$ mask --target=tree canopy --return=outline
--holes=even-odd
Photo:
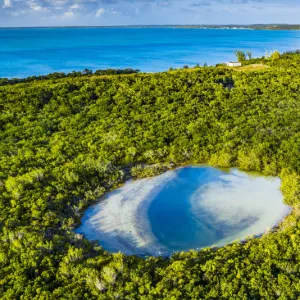
[[[0,296],[4,299],[255,299],[296,299],[300,297],[300,122],[300,53],[284,53],[275,60],[260,59],[270,67],[260,71],[247,72],[221,67],[201,67],[150,74],[109,75],[91,74],[76,76],[50,76],[36,80],[24,80],[20,82],[9,82],[0,87]],[[281,176],[284,201],[293,208],[292,213],[278,226],[259,238],[249,237],[246,241],[233,243],[221,248],[211,248],[175,254],[170,258],[154,257],[144,258],[108,253],[96,242],[89,241],[72,231],[79,225],[85,208],[99,200],[105,193],[117,187],[130,177],[152,176],[165,170],[170,163],[177,165],[196,163],[208,163],[215,166],[226,167],[236,166],[246,170],[256,170],[268,175]],[[143,164],[156,166],[143,168]]]

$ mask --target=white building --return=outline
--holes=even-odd
[[[227,66],[232,67],[241,67],[242,66],[241,62],[229,62],[228,61]]]

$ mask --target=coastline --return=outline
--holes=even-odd
[[[0,28],[0,40],[7,41],[3,46],[0,52],[0,61],[2,65],[0,72],[0,79],[8,78],[13,79],[46,76],[52,74],[51,78],[58,77],[63,73],[79,77],[75,73],[80,72],[85,75],[89,75],[90,71],[113,69],[120,69],[125,70],[134,67],[144,73],[165,72],[171,68],[175,69],[198,66],[213,66],[219,63],[224,63],[236,59],[234,54],[237,49],[251,52],[253,57],[263,57],[267,48],[270,52],[275,49],[282,53],[300,48],[300,35],[298,30],[259,30],[243,27],[232,27],[204,28],[197,26],[168,26],[146,27],[132,26],[130,27],[66,27],[16,28]],[[38,45],[35,40],[36,35],[42,40]],[[125,41],[119,38],[121,36],[125,37]]]
[[[0,27],[0,31],[2,29],[46,29],[73,28],[78,29],[83,28],[81,29],[88,28],[102,28],[106,29],[121,28],[127,29],[134,28],[132,29],[142,28],[140,29],[147,28],[160,28],[183,29],[219,29],[236,30],[240,29],[255,30],[300,30],[300,24],[260,24],[238,25],[240,24],[232,25],[225,25],[227,24],[219,25],[179,25],[171,24],[169,25],[125,25],[103,26],[35,26],[25,27],[27,26],[21,27],[20,26],[14,27]]]

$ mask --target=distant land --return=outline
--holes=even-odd
[[[31,27],[0,27],[0,29],[19,28],[60,28],[58,27],[65,28],[180,28],[203,29],[237,29],[260,30],[300,30],[300,24],[262,24],[240,25],[236,24],[226,25],[173,25],[140,25],[106,26],[53,26]]]

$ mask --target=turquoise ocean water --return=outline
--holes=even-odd
[[[234,49],[251,50],[254,56],[263,56],[266,50],[275,50],[283,51],[300,49],[300,31],[273,31],[205,29],[141,28],[32,28],[30,29],[0,29],[0,77],[24,77],[51,73],[60,71],[69,72],[74,70],[79,71],[87,68],[93,70],[111,68],[132,68],[147,72],[163,71],[171,67],[180,67],[184,65],[207,64],[211,65],[235,59]]]

